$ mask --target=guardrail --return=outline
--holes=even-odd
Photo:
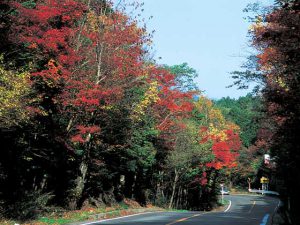
[[[274,191],[263,190],[253,189],[251,189],[247,190],[251,193],[255,193],[265,195],[274,195],[279,196],[279,193]]]

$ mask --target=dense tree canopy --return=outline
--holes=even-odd
[[[215,204],[220,179],[226,175],[223,171],[236,167],[241,143],[238,126],[226,120],[221,111],[214,106],[212,102],[200,94],[193,80],[197,72],[185,63],[172,66],[158,65],[146,58],[147,48],[152,39],[144,27],[139,27],[138,22],[122,11],[113,8],[112,4],[106,1],[44,0],[30,1],[4,1],[1,5],[1,27],[0,102],[0,136],[3,147],[0,153],[0,212],[3,216],[21,219],[34,218],[56,206],[72,209],[77,209],[87,205],[110,205],[131,197],[143,205],[150,203],[176,208],[197,209],[209,209]]]
[[[300,8],[299,1],[289,0],[284,1],[277,1],[274,7],[268,8],[268,10],[256,11],[257,15],[251,28],[250,33],[252,38],[252,42],[258,53],[257,55],[253,56],[252,67],[248,68],[248,72],[237,73],[238,84],[243,84],[239,81],[247,81],[255,79],[261,83],[261,87],[263,100],[267,112],[268,118],[264,123],[266,128],[262,140],[266,143],[271,154],[276,163],[277,188],[281,191],[286,204],[290,211],[289,223],[298,224],[300,220],[298,211],[299,205],[296,200],[298,192],[300,186],[299,181],[299,139],[298,141],[300,111],[299,78],[299,39],[300,35],[299,28],[300,19],[299,12]],[[255,67],[256,71],[251,70]],[[247,76],[251,73],[251,76]]]

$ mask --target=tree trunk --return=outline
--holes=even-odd
[[[177,196],[175,208],[178,209],[178,208],[180,201],[182,189],[180,185],[178,191]]]
[[[186,208],[187,208],[188,204],[188,193],[187,189],[184,189],[183,192],[183,207]]]
[[[175,174],[174,181],[172,187],[172,193],[169,204],[169,208],[168,206],[169,209],[172,208],[173,203],[176,189],[177,182],[179,177],[178,174],[177,170],[176,169],[174,170]]]
[[[159,201],[162,200],[162,198],[164,198],[163,190],[162,186],[163,182],[163,172],[161,171],[158,172],[159,178],[156,184],[155,202],[156,203],[158,199]]]
[[[76,209],[77,207],[78,202],[82,195],[84,189],[88,167],[87,163],[83,160],[80,165],[79,169],[80,173],[76,179],[75,182],[75,187],[72,191],[69,202],[69,208],[72,210]]]
[[[249,178],[247,179],[248,187],[249,192],[251,189],[251,178]]]

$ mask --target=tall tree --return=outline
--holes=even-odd
[[[299,207],[296,201],[297,191],[299,188],[299,157],[299,144],[296,133],[299,133],[299,96],[299,51],[299,38],[300,34],[299,27],[299,14],[300,6],[298,1],[288,0],[286,1],[276,1],[276,5],[267,11],[261,12],[251,29],[253,44],[258,51],[256,57],[256,67],[259,72],[254,77],[263,83],[262,93],[269,118],[269,128],[271,135],[269,135],[266,141],[268,141],[271,153],[277,164],[277,178],[284,182],[284,186],[278,187],[282,192],[283,196],[290,207],[291,217],[292,224],[298,224],[300,220],[299,215],[297,212]],[[242,75],[240,79],[250,80],[246,76]]]

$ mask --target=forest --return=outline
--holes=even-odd
[[[299,24],[299,4],[295,1],[279,1],[270,11],[258,11],[250,31],[252,43],[259,53],[250,57],[243,70],[232,73],[238,87],[243,88],[252,80],[260,83],[260,92],[235,99],[227,98],[212,100],[205,97],[195,82],[197,71],[184,62],[177,65],[160,65],[151,57],[152,35],[139,20],[107,0],[0,0],[0,138],[1,142],[0,159],[0,218],[15,219],[22,221],[39,217],[55,210],[74,210],[89,206],[96,207],[113,205],[131,199],[143,206],[151,204],[168,209],[211,210],[217,205],[220,184],[247,190],[249,185],[258,189],[260,176],[266,175],[271,178],[271,187],[280,191],[288,206],[287,219],[291,222],[298,221],[296,196],[299,185],[299,145],[296,134],[299,127]],[[264,154],[271,154],[275,166],[266,166],[263,161]],[[135,9],[143,6],[136,2]]]

